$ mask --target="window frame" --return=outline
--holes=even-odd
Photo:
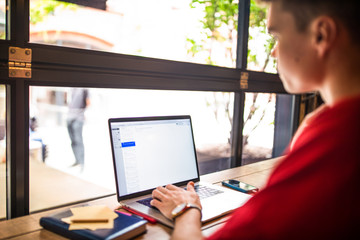
[[[242,133],[245,92],[259,92],[286,93],[278,75],[274,74],[246,70],[247,62],[247,53],[250,0],[239,0],[239,8],[237,61],[236,68],[229,68],[135,56],[72,48],[29,43],[29,0],[9,0],[8,25],[7,35],[11,40],[0,40],[0,84],[7,85],[7,124],[6,128],[7,144],[7,192],[8,196],[7,211],[7,219],[13,218],[29,214],[29,124],[29,86],[93,87],[98,88],[122,88],[168,90],[219,91],[234,92],[234,110],[232,138],[231,167],[240,166],[242,153]],[[8,67],[9,46],[32,49],[32,75],[31,79],[15,78],[9,78]],[[242,89],[240,83],[241,73],[248,72],[248,89]],[[295,108],[291,108],[293,115]]]

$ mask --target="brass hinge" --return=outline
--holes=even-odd
[[[31,66],[32,56],[32,50],[28,48],[9,47],[9,77],[12,78],[31,78],[32,76]]]
[[[248,81],[249,73],[247,72],[241,72],[240,83],[240,88],[243,89],[248,89]]]

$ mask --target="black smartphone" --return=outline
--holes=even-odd
[[[222,181],[222,185],[226,186],[239,191],[249,194],[253,194],[257,192],[258,192],[259,189],[256,187],[246,183],[234,179],[230,179],[228,180]]]

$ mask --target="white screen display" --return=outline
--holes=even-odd
[[[111,122],[111,128],[115,161],[115,165],[117,173],[118,189],[121,196],[151,189],[171,183],[175,183],[197,178],[198,176],[195,152],[190,119],[178,119],[174,120],[159,120],[145,121],[123,122]]]

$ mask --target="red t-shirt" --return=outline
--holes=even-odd
[[[298,136],[286,156],[271,175],[265,188],[259,192],[244,205],[235,211],[227,223],[208,239],[244,239],[248,240],[259,239],[289,240],[322,239],[360,239],[360,96],[350,99],[344,100],[329,108],[322,111],[314,117]]]

